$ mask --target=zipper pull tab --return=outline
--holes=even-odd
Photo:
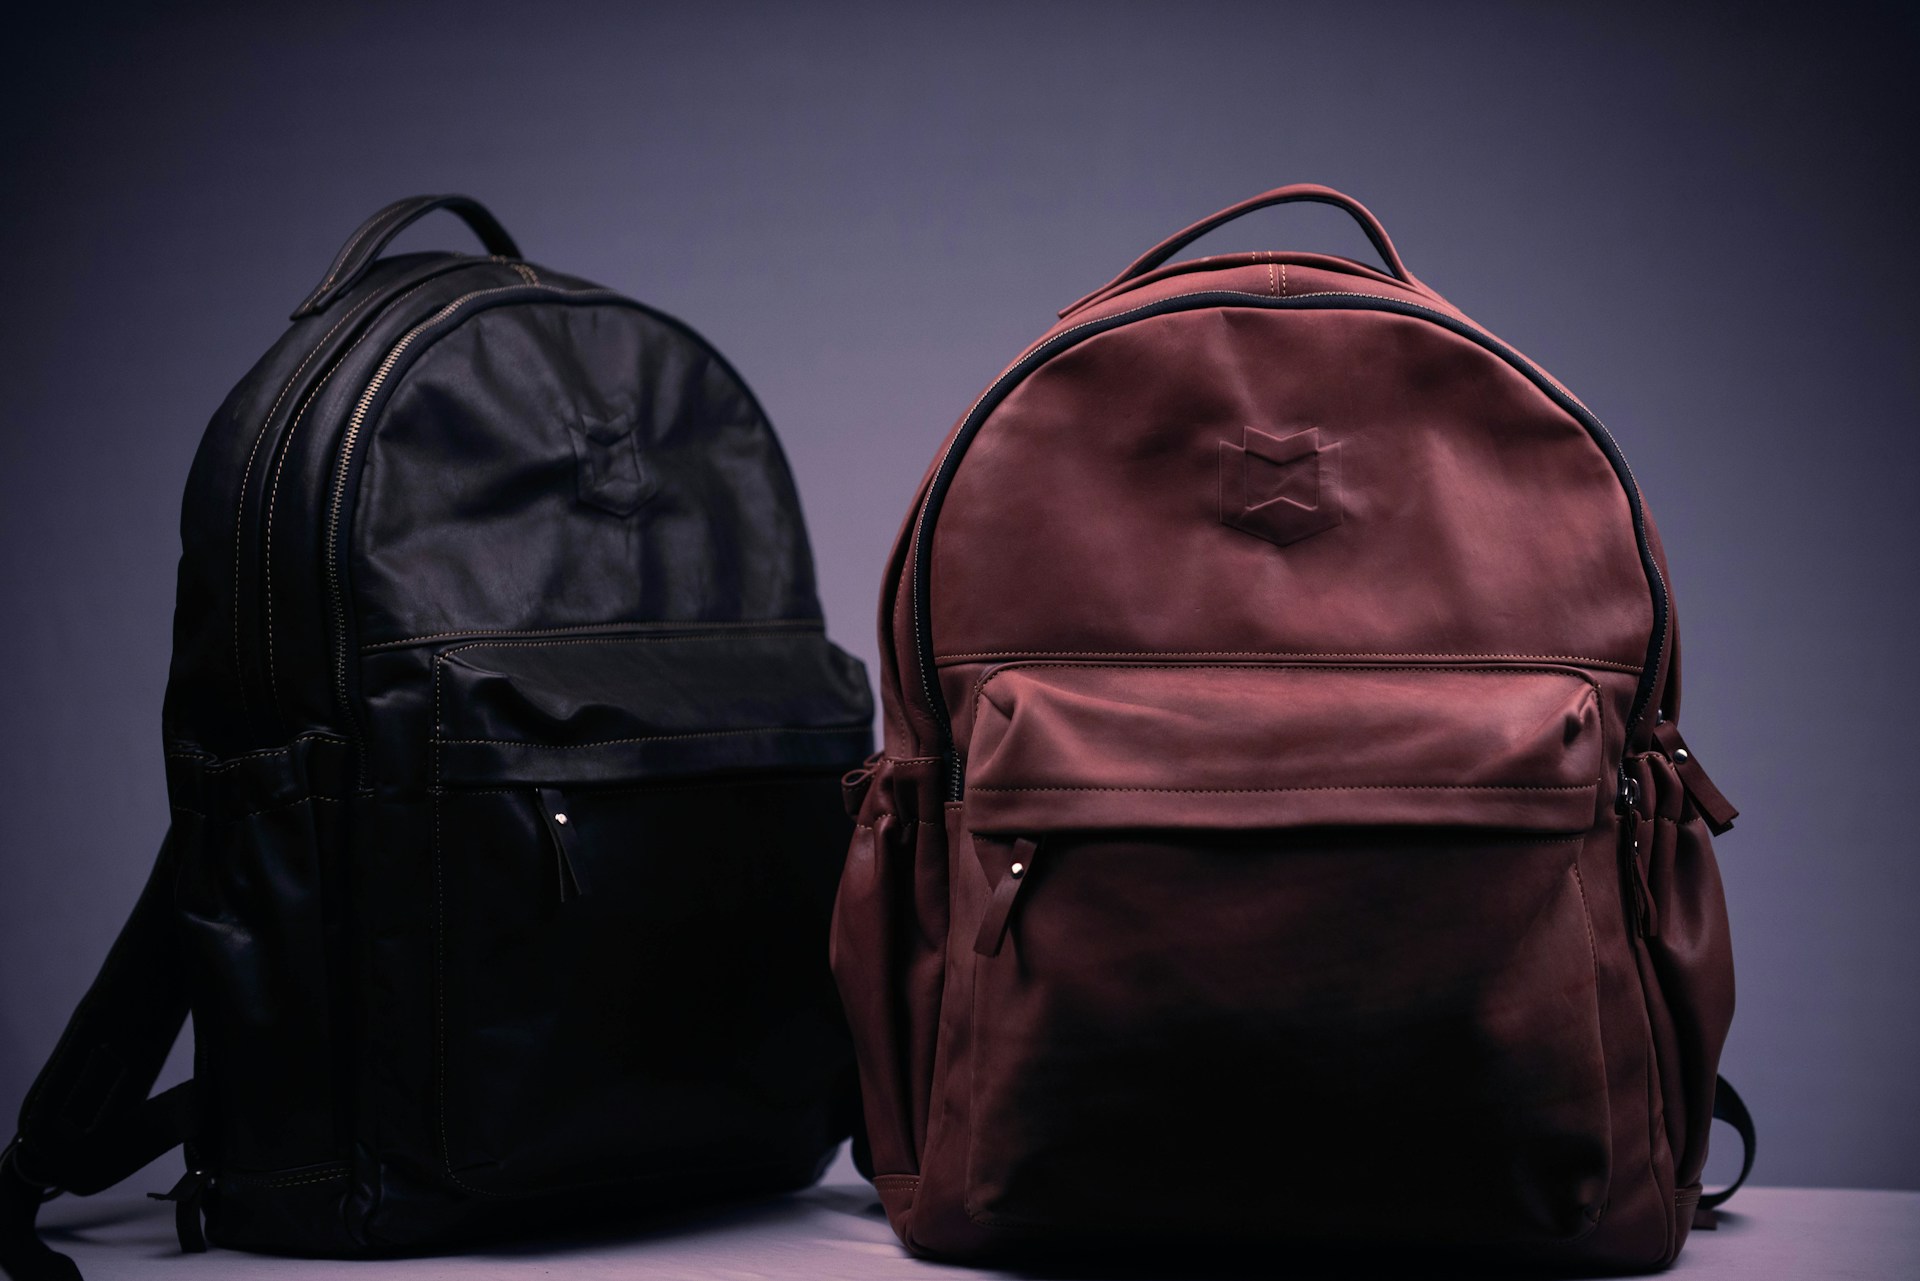
[[[1011,859],[990,897],[975,943],[975,950],[979,955],[994,956],[998,954],[1006,937],[1015,900],[1030,875],[1037,848],[1035,841],[1022,838],[1013,842]],[[977,837],[974,845],[978,854],[982,843]]]
[[[201,1221],[201,1207],[205,1192],[212,1182],[211,1176],[203,1169],[189,1168],[179,1181],[166,1193],[147,1193],[149,1199],[174,1202],[175,1206],[176,1233],[183,1253],[205,1253],[207,1248]]]
[[[1631,894],[1635,928],[1641,938],[1657,938],[1659,930],[1658,912],[1647,876],[1642,848],[1645,832],[1645,823],[1638,809],[1640,791],[1637,779],[1628,774],[1624,763],[1620,773],[1616,807],[1622,816],[1622,851],[1631,879]]]
[[[536,790],[536,801],[546,825],[554,858],[554,875],[558,891],[558,902],[565,903],[580,896],[581,890],[575,871],[572,856],[575,825],[562,791],[555,788],[541,788]]]
[[[1628,773],[1624,762],[1620,767],[1617,777],[1616,804],[1616,812],[1624,815],[1630,812],[1636,812],[1640,794],[1638,779]]]

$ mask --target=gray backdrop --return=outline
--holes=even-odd
[[[1920,1188],[1920,1031],[1916,1030],[1920,682],[1914,679],[1920,325],[1914,320],[1915,29],[1892,9],[1817,7],[1818,17],[1556,5],[696,5],[465,5],[270,15],[273,6],[42,14],[9,39],[0,266],[0,654],[6,725],[0,761],[0,1109],[11,1112],[130,906],[166,816],[157,725],[167,659],[180,490],[203,424],[361,217],[402,193],[462,189],[491,203],[531,257],[633,293],[688,319],[739,364],[782,431],[806,503],[833,632],[872,662],[874,605],[885,551],[939,436],[987,380],[1063,306],[1187,220],[1282,181],[1319,180],[1351,191],[1382,216],[1414,271],[1580,392],[1619,437],[1663,526],[1686,630],[1688,735],[1745,816],[1722,844],[1742,993],[1726,1061],[1764,1131],[1760,1182]],[[1315,247],[1365,257],[1365,242],[1328,209],[1266,212],[1205,248]],[[451,219],[410,231],[407,247],[470,244]]]

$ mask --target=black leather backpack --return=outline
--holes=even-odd
[[[606,289],[526,263],[497,221],[470,198],[399,200],[356,230],[275,345],[213,416],[187,482],[171,675],[163,718],[172,824],[140,902],[27,1099],[0,1178],[0,1263],[16,1279],[78,1275],[33,1235],[35,1209],[52,1192],[99,1192],[184,1141],[187,1173],[173,1190],[182,1240],[259,1251],[340,1257],[414,1250],[584,1213],[657,1214],[665,1200],[785,1189],[812,1182],[850,1128],[851,1058],[825,955],[830,905],[850,831],[838,779],[869,750],[871,701],[861,663],[825,639],[806,535],[789,471],[762,409],[726,361],[681,323]],[[491,254],[377,256],[401,229],[435,208],[459,214]],[[195,1079],[147,1097],[187,1012],[194,1019]]]

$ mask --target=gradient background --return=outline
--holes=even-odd
[[[1568,383],[1607,421],[1633,463],[1669,547],[1686,634],[1686,731],[1744,817],[1721,845],[1742,988],[1724,1068],[1755,1108],[1763,1136],[1759,1183],[1920,1188],[1919,686],[1912,669],[1920,583],[1920,323],[1915,323],[1916,27],[1894,7],[1722,8],[1471,4],[743,5],[468,4],[275,15],[249,6],[105,12],[82,4],[10,23],[0,218],[0,654],[6,726],[0,760],[0,1110],[11,1113],[132,903],[167,817],[157,727],[168,656],[180,491],[203,424],[362,217],[403,193],[460,189],[491,204],[533,260],[591,277],[683,316],[739,364],[781,430],[805,500],[833,632],[872,663],[874,602],[889,543],[940,435],[976,393],[1062,307],[1186,221],[1285,180],[1325,181],[1371,204],[1418,275]],[[1334,210],[1261,213],[1202,247],[1369,251]],[[401,247],[471,247],[457,223],[439,218],[406,234]]]

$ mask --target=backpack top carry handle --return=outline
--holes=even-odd
[[[460,217],[474,232],[490,254],[505,258],[519,258],[519,247],[493,214],[475,199],[458,193],[433,196],[414,196],[397,201],[376,212],[353,233],[332,260],[325,276],[289,316],[296,321],[320,312],[361,278],[388,244],[406,227],[432,211],[443,209]]]
[[[1304,183],[1285,185],[1233,205],[1192,224],[1155,245],[1108,282],[1057,313],[1063,319],[1167,263],[1178,252],[1205,235],[1245,215],[1269,207],[1293,203],[1318,203],[1333,206],[1349,214],[1358,224],[1394,278],[1411,287],[1424,290],[1424,286],[1408,271],[1380,221],[1360,202],[1336,190],[1318,184]]]

